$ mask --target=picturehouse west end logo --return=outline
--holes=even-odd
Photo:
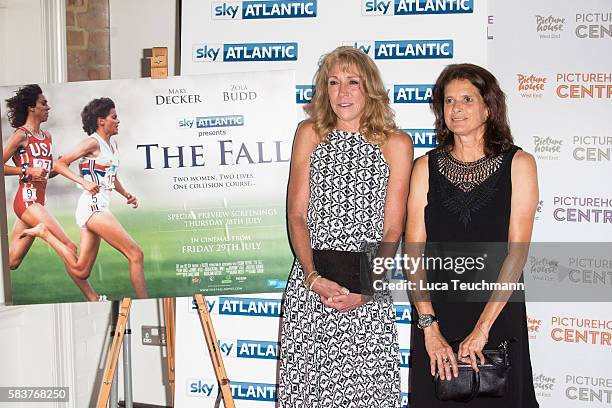
[[[549,15],[543,15],[535,14],[536,28],[536,32],[540,39],[558,39],[561,37],[560,33],[564,30],[566,22],[566,18]]]

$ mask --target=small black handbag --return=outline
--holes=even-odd
[[[479,372],[474,371],[472,367],[469,363],[464,363],[459,361],[455,352],[458,365],[458,378],[453,377],[451,380],[441,380],[438,372],[434,377],[434,383],[435,395],[438,400],[445,401],[468,402],[476,398],[497,398],[502,397],[506,394],[508,379],[508,374],[511,368],[508,351],[508,346],[514,339],[502,341],[496,350],[483,350],[482,352],[485,357],[485,364],[478,364]]]
[[[316,271],[323,277],[333,281],[346,288],[352,293],[364,294],[370,297],[373,293],[373,289],[370,276],[370,264],[367,252],[360,252],[329,250],[322,250],[312,249],[313,259]]]

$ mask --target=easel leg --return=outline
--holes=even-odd
[[[111,388],[112,381],[114,376],[124,335],[131,305],[131,298],[124,298],[121,303],[119,313],[111,347],[109,351],[105,365],[105,369],[98,399],[97,408],[104,408],[107,406]]]
[[[231,391],[229,379],[227,377],[222,358],[218,345],[216,336],[205,299],[201,294],[195,294],[194,298],[198,306],[198,312],[210,354],[212,363],[222,396],[225,408],[235,408],[235,406]]]
[[[166,340],[167,361],[168,367],[168,378],[171,389],[172,407],[174,407],[175,385],[175,298],[164,298],[163,301],[164,316],[165,320]]]

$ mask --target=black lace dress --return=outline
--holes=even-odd
[[[511,178],[511,161],[519,147],[512,147],[509,151],[494,157],[484,158],[472,163],[465,163],[457,160],[448,153],[438,149],[428,152],[429,188],[425,213],[426,230],[428,243],[469,242],[473,243],[490,242],[504,243],[508,241],[512,189]],[[508,390],[505,397],[492,399],[478,398],[466,403],[438,401],[435,396],[429,358],[425,348],[423,331],[413,326],[411,338],[412,360],[410,379],[411,408],[461,407],[534,408],[539,406],[535,397],[529,351],[525,306],[524,302],[508,302],[491,328],[487,348],[495,348],[502,340],[513,338],[517,340],[510,348],[510,359],[512,363]],[[440,323],[441,332],[448,341],[465,338],[474,327],[484,307],[484,303],[444,301],[438,298],[433,301],[433,306]],[[417,321],[417,312],[413,309],[413,322]]]

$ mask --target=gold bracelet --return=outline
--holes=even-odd
[[[308,274],[304,281],[304,285],[308,288],[310,283],[318,274],[317,272],[313,270],[312,272]]]
[[[318,276],[320,276],[316,270],[314,270],[311,272],[305,277],[303,282],[305,287],[308,288],[313,280],[314,279]]]
[[[317,275],[312,281],[309,286],[309,290],[313,291],[312,290],[312,289],[315,283],[318,279],[322,277],[321,275],[317,274]]]

